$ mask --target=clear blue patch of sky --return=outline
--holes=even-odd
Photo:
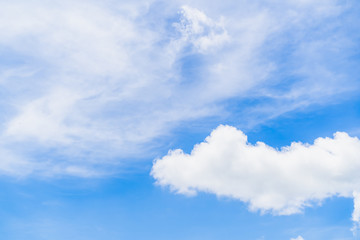
[[[60,179],[56,180],[10,180],[3,178],[0,184],[2,189],[0,196],[0,233],[3,239],[21,240],[25,239],[29,240],[50,239],[54,240],[73,239],[85,240],[106,239],[110,240],[125,239],[152,239],[156,240],[179,239],[215,239],[244,240],[264,238],[265,239],[288,239],[302,235],[308,240],[324,239],[350,238],[352,203],[351,199],[333,198],[325,201],[321,207],[307,208],[305,213],[289,216],[275,216],[249,212],[246,205],[238,201],[224,198],[218,198],[209,194],[201,194],[194,197],[190,197],[174,194],[153,184],[153,180],[149,175],[145,174],[135,174],[126,178],[115,178],[103,180]]]
[[[335,132],[340,131],[347,132],[352,136],[357,136],[354,131],[360,128],[360,96],[354,96],[352,98],[328,105],[315,105],[308,108],[287,113],[274,119],[270,119],[259,125],[249,129],[241,129],[243,118],[241,115],[233,114],[229,114],[225,117],[213,117],[191,122],[185,122],[173,131],[173,135],[168,139],[168,143],[161,152],[165,154],[168,149],[173,149],[180,148],[189,153],[194,145],[201,142],[220,124],[225,124],[237,127],[246,133],[250,143],[256,143],[258,140],[264,142],[271,146],[276,147],[286,146],[296,141],[311,143],[318,137],[332,137]],[[227,106],[232,113],[241,112],[243,107],[252,105],[256,106],[267,99],[249,99],[242,102],[229,102]]]

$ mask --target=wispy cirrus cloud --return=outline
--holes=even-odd
[[[2,124],[0,131],[1,148],[10,153],[2,157],[18,163],[25,163],[26,171],[8,164],[0,168],[6,172],[24,174],[34,173],[47,175],[70,174],[81,176],[92,176],[107,173],[109,166],[121,166],[131,159],[140,158],[151,153],[155,139],[165,135],[184,121],[194,121],[204,117],[228,114],[224,103],[230,99],[240,101],[246,98],[267,98],[272,105],[262,104],[240,110],[248,113],[243,124],[258,122],[258,119],[266,119],[316,103],[322,103],[339,96],[347,95],[358,87],[349,76],[357,70],[350,70],[350,53],[354,48],[353,42],[357,32],[335,22],[341,16],[347,21],[353,20],[353,14],[347,5],[336,1],[290,1],[286,3],[275,1],[243,1],[235,4],[230,1],[208,2],[203,1],[181,2],[138,1],[117,3],[113,1],[98,2],[94,1],[25,1],[1,2],[0,15],[0,44],[1,62],[0,72]],[[334,70],[333,66],[346,58],[348,63]],[[286,86],[280,90],[275,87],[280,84]],[[285,81],[290,76],[296,76],[290,81]]]

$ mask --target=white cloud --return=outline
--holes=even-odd
[[[292,238],[289,240],[303,240],[305,239],[301,236],[296,237],[298,238]]]
[[[353,193],[354,201],[354,211],[352,216],[352,220],[358,222],[360,221],[360,194],[359,192],[355,192]]]
[[[31,163],[26,159],[23,158],[19,156],[15,153],[11,151],[10,151],[3,147],[4,148],[0,148],[0,155],[2,159],[0,162],[0,173],[1,175],[10,176],[21,177],[30,173],[33,171],[34,167],[33,163]]]
[[[239,130],[233,127],[221,125],[216,129],[201,143],[195,146],[191,153],[187,154],[179,149],[171,151],[165,156],[154,162],[151,174],[160,186],[169,186],[171,190],[182,194],[193,195],[199,192],[213,193],[220,197],[230,197],[248,203],[251,211],[259,210],[264,213],[269,212],[279,215],[287,215],[301,212],[304,207],[310,206],[332,196],[353,197],[353,192],[355,197],[355,207],[353,218],[355,222],[359,222],[358,201],[357,194],[360,184],[360,140],[355,137],[351,137],[342,132],[335,133],[333,138],[317,138],[313,144],[305,144],[298,142],[294,142],[289,146],[278,149],[273,148],[262,142],[258,142],[254,145],[247,142],[247,136]]]
[[[66,116],[72,111],[72,107],[79,97],[72,93],[68,90],[56,89],[55,92],[51,92],[48,96],[43,97],[30,102],[21,108],[21,114],[17,116],[9,122],[5,134],[8,136],[13,136],[21,138],[31,137],[36,138],[40,141],[47,142],[54,140],[61,142],[66,141],[66,137],[70,134],[67,131],[64,121]]]
[[[0,157],[5,165],[0,165],[0,170],[7,171],[9,159],[20,159],[13,162],[24,163],[27,170],[21,173],[52,174],[68,174],[83,176],[98,175],[101,164],[105,169],[121,167],[130,159],[139,158],[151,153],[155,139],[165,135],[184,121],[192,121],[205,117],[226,115],[223,104],[228,99],[264,96],[276,99],[278,114],[298,108],[305,100],[308,105],[330,99],[337,94],[351,91],[341,86],[349,86],[345,77],[337,78],[327,64],[327,59],[337,59],[337,53],[322,58],[324,51],[330,52],[326,41],[332,33],[326,32],[312,37],[311,41],[300,33],[314,33],[312,28],[326,22],[327,26],[334,26],[328,21],[342,14],[343,6],[336,1],[322,1],[318,3],[303,1],[300,5],[295,1],[285,4],[275,1],[258,2],[244,1],[240,4],[229,1],[173,1],[169,2],[137,1],[70,1],[15,0],[0,2],[0,46],[1,60],[0,71],[1,103],[0,148],[9,152]],[[298,70],[304,77],[286,92],[276,93],[268,84],[276,82],[271,75],[283,63],[269,56],[269,52],[282,52],[290,44],[282,36],[293,42],[293,59],[299,66],[287,66],[292,70]],[[318,49],[316,64],[320,64],[316,76],[308,61]],[[353,37],[344,30],[336,33],[340,38],[351,41]],[[325,75],[326,79],[317,80],[316,88],[312,88],[313,82],[305,79],[319,78]],[[269,117],[267,105],[256,108]],[[332,41],[334,50],[339,48],[338,41]],[[243,121],[255,121],[252,117]],[[307,93],[313,89],[311,96]]]
[[[181,121],[194,119],[215,114],[213,106],[206,107],[203,102],[189,104],[196,95],[196,90],[192,89],[187,102],[182,99],[184,89],[178,90],[178,70],[174,64],[181,56],[182,46],[178,48],[174,47],[175,38],[169,38],[170,34],[164,35],[163,29],[154,29],[145,22],[148,12],[148,3],[118,4],[107,2],[101,5],[95,1],[82,1],[76,2],[56,1],[49,4],[42,1],[23,1],[1,2],[0,15],[0,30],[2,34],[0,46],[8,48],[7,57],[15,58],[18,63],[5,65],[0,82],[6,91],[3,97],[8,114],[2,117],[3,125],[0,136],[1,142],[7,142],[6,147],[31,165],[30,171],[46,175],[68,173],[81,176],[94,175],[94,164],[113,165],[122,165],[126,158],[134,159],[148,153],[151,148],[145,144],[162,135],[166,134],[173,125]],[[203,51],[209,46],[213,46],[213,31],[210,31],[209,41],[195,40],[194,44]],[[202,13],[210,29],[217,24]],[[48,158],[43,160],[36,155],[40,153],[45,154]],[[198,38],[207,33],[196,32]],[[68,171],[75,164],[76,170]],[[13,146],[27,146],[22,149]],[[193,19],[189,25],[198,21]],[[90,174],[85,174],[87,168]],[[161,21],[166,21],[165,16]]]
[[[229,41],[229,37],[221,21],[217,22],[214,21],[208,17],[204,13],[197,9],[187,6],[183,6],[180,11],[181,15],[180,22],[174,24],[177,30],[181,33],[181,38],[177,41],[185,42],[189,42],[194,45],[197,50],[203,53],[212,48],[219,47]]]
[[[352,220],[354,223],[353,228],[351,229],[354,235],[357,235],[360,228],[360,192],[358,191],[354,191],[353,195],[354,199],[354,210],[352,216]]]

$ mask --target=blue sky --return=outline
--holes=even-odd
[[[84,0],[74,1],[15,0],[0,2],[0,148],[0,234],[2,239],[16,240],[105,239],[187,239],[272,240],[359,239],[360,217],[360,48],[360,4],[354,0],[299,0],[277,1],[273,0],[173,1]]]

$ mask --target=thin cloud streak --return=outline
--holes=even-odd
[[[27,175],[31,173],[49,176],[70,173],[81,177],[106,174],[108,168],[121,168],[137,159],[152,156],[157,140],[166,135],[170,135],[173,129],[185,122],[198,121],[206,117],[236,116],[243,111],[250,113],[238,124],[261,124],[258,119],[269,119],[313,104],[326,103],[340,96],[346,96],[357,89],[358,85],[348,76],[356,70],[350,71],[345,65],[336,71],[331,68],[343,59],[348,59],[356,33],[334,23],[340,17],[354,18],[348,6],[337,1],[290,1],[286,3],[274,1],[242,1],[240,5],[225,1],[208,3],[203,1],[181,2],[142,1],[117,3],[110,1],[99,3],[95,1],[55,1],[48,3],[40,0],[30,1],[17,0],[1,3],[0,14],[0,47],[3,61],[0,70],[1,100],[0,108],[4,114],[1,118],[0,144],[19,164],[25,162],[27,171],[8,165],[1,167],[5,172]],[[225,106],[228,100],[256,99],[268,96],[271,105],[263,104],[242,108],[239,113],[229,113]],[[273,87],[283,83],[288,86],[280,91]],[[285,79],[296,74],[294,80],[285,84]],[[325,23],[329,26],[325,29],[319,28]],[[74,165],[78,170],[68,172]],[[286,74],[275,77],[284,70]]]

